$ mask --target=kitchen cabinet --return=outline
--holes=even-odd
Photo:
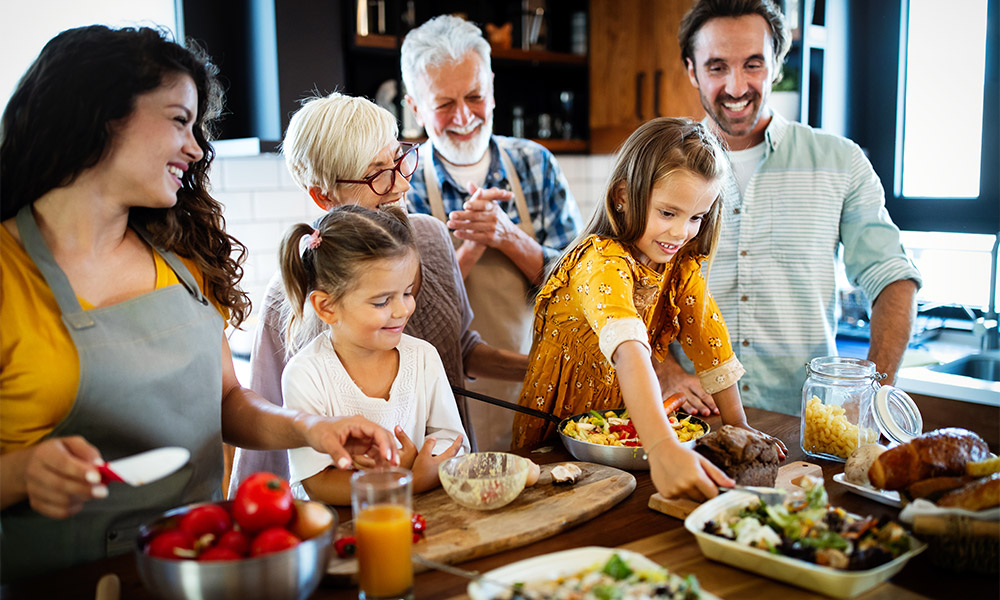
[[[590,148],[592,153],[611,153],[643,122],[658,116],[684,116],[699,119],[704,116],[697,91],[691,85],[684,65],[681,61],[677,33],[681,19],[689,7],[686,3],[657,0],[637,0],[624,10],[619,0],[590,0]]]

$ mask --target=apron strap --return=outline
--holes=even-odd
[[[419,151],[427,154],[427,159],[423,161],[423,170],[428,199],[432,216],[446,223],[447,217],[444,208],[440,185],[437,179],[436,171],[433,165],[433,149],[429,138]],[[532,226],[529,212],[519,178],[506,149],[501,147],[500,152],[501,161],[511,184],[513,194],[520,221],[518,227],[534,240],[536,236]]]
[[[94,326],[94,321],[82,308],[65,273],[58,265],[51,251],[43,239],[32,210],[32,203],[20,208],[16,216],[16,223],[23,247],[43,276],[55,298],[66,323],[75,329],[84,329]]]
[[[152,241],[150,235],[143,226],[131,222],[130,225],[150,247],[162,257],[167,264],[175,273],[181,283],[195,299],[204,305],[209,305],[208,301],[194,277],[181,260],[173,252],[165,251],[161,251]]]

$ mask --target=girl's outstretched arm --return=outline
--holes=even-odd
[[[719,469],[702,456],[681,446],[664,412],[658,380],[653,368],[648,349],[638,341],[628,340],[619,345],[613,356],[618,379],[623,398],[649,457],[651,477],[658,492],[666,497],[687,497],[698,501],[718,495],[717,485],[731,486],[735,483]]]

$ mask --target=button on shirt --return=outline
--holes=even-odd
[[[723,192],[722,229],[719,246],[709,273],[709,287],[727,324],[737,357],[748,372],[741,381],[741,395],[744,405],[793,414],[800,413],[806,362],[817,356],[836,355],[836,268],[841,244],[847,277],[873,301],[886,285],[898,280],[913,279],[920,285],[920,274],[901,245],[899,231],[885,210],[883,186],[860,148],[850,140],[789,121],[775,113],[765,133],[765,156],[742,196],[734,178],[728,182]]]
[[[569,189],[568,183],[553,155],[541,145],[527,140],[492,135],[489,148],[491,160],[484,187],[511,190],[506,172],[501,162],[498,143],[507,150],[519,177],[537,241],[541,244],[546,263],[561,256],[562,250],[580,233],[582,220],[578,206]],[[458,184],[443,166],[441,159],[434,155],[434,165],[441,188],[442,200],[446,214],[461,209],[469,195],[463,186]],[[406,193],[410,212],[431,214],[423,169],[418,168],[410,180],[411,189]],[[512,200],[498,203],[514,224],[520,223],[516,203]],[[420,161],[428,160],[422,151]]]

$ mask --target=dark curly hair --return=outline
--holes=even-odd
[[[165,209],[132,208],[129,221],[146,227],[157,246],[194,261],[204,273],[209,294],[230,312],[230,322],[238,326],[250,312],[249,297],[238,287],[247,247],[226,233],[221,204],[208,193],[208,171],[215,154],[211,145],[212,126],[222,110],[222,89],[217,79],[217,69],[198,47],[190,44],[188,49],[171,40],[167,32],[149,28],[112,29],[97,25],[66,30],[49,41],[19,82],[4,111],[0,131],[0,220],[6,220],[51,190],[71,184],[82,172],[97,165],[108,153],[116,125],[133,113],[137,97],[157,89],[171,75],[186,74],[193,79],[198,95],[198,113],[192,130],[204,157],[189,166],[173,207]]]

